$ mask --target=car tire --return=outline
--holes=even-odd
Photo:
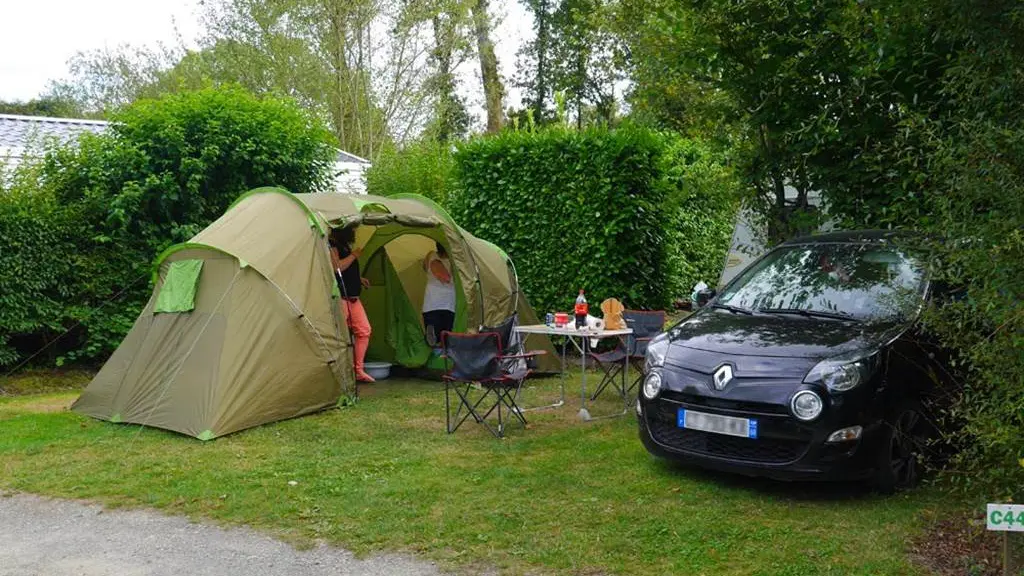
[[[890,411],[883,423],[877,458],[877,470],[873,483],[876,490],[884,494],[890,494],[915,487],[921,479],[926,468],[924,457],[930,435],[931,425],[921,404],[915,401],[906,401],[897,405],[896,409]]]

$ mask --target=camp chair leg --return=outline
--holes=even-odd
[[[491,387],[484,387],[484,394],[474,401],[470,396],[470,390],[472,390],[472,384],[467,384],[464,391],[461,386],[452,386],[446,387],[446,419],[448,433],[454,433],[471,415],[477,423],[484,425],[493,435],[499,438],[503,437],[504,427],[504,415],[500,414],[501,397],[499,391]],[[453,388],[459,399],[460,403],[455,416],[450,418],[450,404],[448,393]],[[481,415],[478,409],[492,393],[496,396],[495,404],[485,413]],[[487,418],[493,413],[496,408],[499,409],[497,429],[488,422]],[[463,408],[467,409],[465,414],[460,414]],[[450,423],[455,420],[454,426]]]
[[[624,396],[628,398],[632,394],[634,390],[638,390],[643,381],[645,376],[644,369],[644,365],[645,363],[643,358],[633,358],[630,362],[632,368],[636,371],[637,375],[624,391]]]
[[[495,410],[500,408],[500,394],[496,388],[488,387],[484,396],[481,400],[492,392],[498,397],[497,400],[483,416],[481,416],[481,420],[486,420]],[[499,413],[499,419],[500,417],[500,411]]]
[[[520,421],[524,427],[528,424],[525,417],[515,401],[512,387],[487,387],[488,393],[492,392],[496,395],[495,403],[487,412],[480,416],[479,423],[483,424],[496,436],[500,438],[505,436],[503,435],[509,421],[509,415]],[[497,432],[486,420],[497,410]],[[504,404],[505,410],[501,409]]]
[[[501,399],[506,406],[509,412],[525,426],[528,424],[522,411],[518,406],[511,388],[505,388],[503,392]]]
[[[481,401],[493,392],[498,397],[496,403],[482,416],[478,422],[486,428],[497,438],[503,438],[504,434],[504,428],[500,406],[501,405],[499,392],[493,388],[487,386],[484,396],[481,397]],[[487,420],[488,416],[496,409],[498,409],[498,424],[496,430]]]
[[[604,377],[589,400],[593,401],[610,385],[615,385],[615,378],[621,375],[621,384],[614,387],[625,397],[626,391],[625,375],[623,371],[623,367],[617,362],[611,365],[607,365],[603,363],[598,362],[598,364],[604,372]]]
[[[467,384],[464,392],[458,384],[450,383],[445,386],[446,408],[446,429],[449,434],[454,433],[471,415],[477,423],[482,423],[482,419],[478,414],[477,409],[485,398],[486,394],[479,399],[473,404],[470,399],[469,394],[473,384]],[[453,388],[459,399],[459,404],[455,416],[451,416],[449,394]],[[466,407],[466,413],[462,415],[462,409]],[[453,420],[456,423],[452,425]]]

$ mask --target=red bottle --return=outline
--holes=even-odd
[[[574,312],[576,323],[576,327],[579,328],[585,327],[587,323],[588,307],[587,301],[584,295],[584,290],[580,289],[579,294],[575,302]]]

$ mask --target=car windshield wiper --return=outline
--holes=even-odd
[[[844,320],[857,320],[854,316],[845,313],[824,311],[793,308],[768,308],[764,309],[758,309],[758,312],[773,314],[791,314],[800,315],[808,317],[826,318]]]
[[[748,309],[731,305],[719,303],[715,303],[711,305],[714,308],[718,308],[727,310],[734,313],[749,315],[753,315],[753,311]]]

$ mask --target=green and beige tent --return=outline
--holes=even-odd
[[[279,188],[260,188],[243,195],[218,219],[189,242],[169,248],[154,263],[154,293],[126,337],[71,409],[99,419],[158,427],[205,439],[331,407],[355,394],[351,343],[330,261],[327,235],[331,227],[358,225],[356,244],[363,247],[360,268],[373,285],[361,295],[374,331],[367,359],[412,367],[435,366],[439,361],[425,341],[420,312],[427,275],[421,262],[436,240],[446,247],[453,265],[457,297],[455,331],[474,331],[480,326],[495,325],[517,312],[521,323],[537,323],[537,317],[519,290],[514,267],[503,250],[462,230],[445,211],[425,198],[412,195],[391,197],[335,194],[294,194]],[[542,357],[541,370],[557,372],[556,357]],[[549,340],[531,340],[530,345],[553,352]]]

